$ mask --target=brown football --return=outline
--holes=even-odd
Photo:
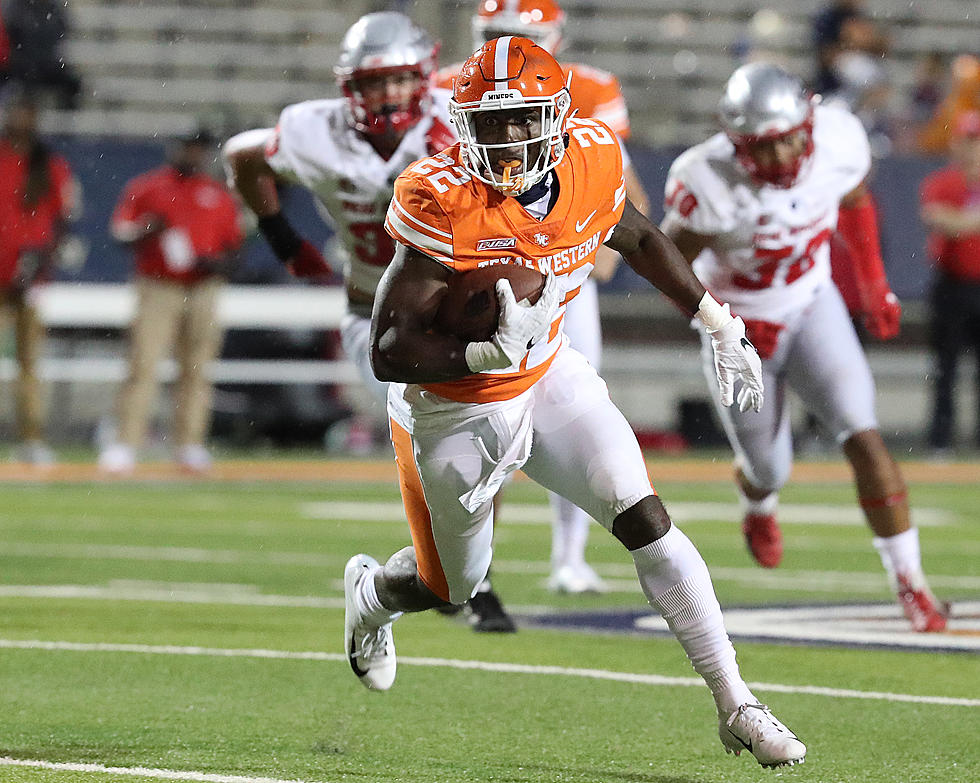
[[[436,318],[436,326],[439,331],[458,337],[467,342],[488,340],[496,333],[499,311],[499,303],[495,288],[496,281],[505,277],[509,280],[517,302],[526,299],[532,304],[536,302],[545,284],[545,276],[537,270],[515,264],[497,264],[454,274],[448,280],[448,290],[439,307]]]

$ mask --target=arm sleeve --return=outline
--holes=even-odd
[[[393,197],[385,219],[385,230],[397,241],[419,251],[450,269],[455,267],[452,224],[443,207],[421,180],[403,174],[396,179]]]

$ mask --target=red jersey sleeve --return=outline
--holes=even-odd
[[[145,178],[140,177],[128,183],[117,203],[110,221],[113,228],[122,224],[134,222],[144,214],[146,208],[145,195],[147,191]]]
[[[224,222],[225,231],[224,246],[230,251],[237,249],[244,242],[244,237],[241,224],[240,211],[237,203],[231,195],[225,192],[224,203],[224,210],[226,214]]]
[[[51,163],[52,190],[56,199],[57,210],[60,216],[65,219],[70,218],[77,205],[78,196],[77,191],[77,184],[66,160],[60,157],[55,157]]]
[[[955,173],[947,169],[935,173],[929,176],[923,181],[920,191],[920,199],[922,204],[943,204],[951,206],[960,206],[962,190]]]

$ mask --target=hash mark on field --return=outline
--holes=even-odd
[[[146,654],[339,662],[348,663],[346,654],[315,651],[287,651],[281,650],[185,646],[0,639],[0,649],[13,649],[86,652],[114,652]],[[517,674],[575,677],[655,686],[682,687],[704,687],[703,681],[697,677],[681,677],[623,672],[595,669],[468,660],[399,656],[398,663],[416,666]],[[980,699],[907,694],[832,688],[817,686],[751,682],[748,687],[762,691],[827,696],[833,698],[845,698],[953,706],[980,707]]]
[[[192,771],[183,771],[138,767],[113,767],[92,763],[60,763],[28,759],[17,759],[9,757],[0,757],[0,766],[7,766],[89,773],[99,773],[168,780],[191,781],[198,783],[305,783],[297,779],[284,780],[275,778],[217,774]]]

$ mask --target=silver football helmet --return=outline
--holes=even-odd
[[[758,62],[739,67],[727,81],[719,107],[720,124],[735,146],[737,160],[755,179],[779,187],[790,187],[796,181],[803,166],[813,151],[812,126],[815,100],[799,79],[773,64]],[[805,135],[802,153],[787,163],[760,164],[752,154],[752,146],[762,142],[787,137],[799,133]]]
[[[364,15],[346,32],[341,45],[341,52],[334,70],[339,85],[347,101],[351,124],[358,131],[369,134],[381,134],[393,131],[403,132],[420,121],[429,97],[430,78],[436,63],[438,47],[428,33],[403,14],[395,12],[378,12]],[[368,76],[396,73],[405,71],[418,72],[422,82],[407,106],[385,106],[379,111],[371,111],[358,90],[358,79]]]

